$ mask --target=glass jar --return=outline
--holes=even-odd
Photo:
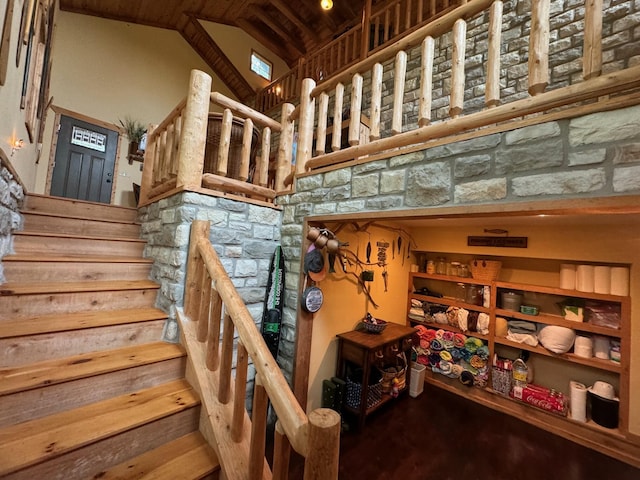
[[[456,300],[463,302],[465,302],[467,293],[466,291],[467,289],[465,284],[463,283],[457,283],[456,286],[456,291],[455,296]]]
[[[447,261],[445,257],[439,257],[437,260],[436,269],[436,273],[442,275],[446,275],[447,273]]]
[[[450,276],[459,276],[459,271],[460,263],[458,262],[454,262],[452,261],[448,266],[447,271],[447,275]]]
[[[426,266],[426,273],[429,274],[435,274],[436,272],[436,266],[434,261],[432,260],[428,260]]]
[[[478,299],[478,287],[475,285],[468,285],[466,288],[466,298],[465,302],[472,305],[478,305],[477,301]]]
[[[461,264],[459,268],[459,276],[461,277],[468,278],[470,277],[470,273],[469,268],[467,264]]]

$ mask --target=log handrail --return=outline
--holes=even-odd
[[[242,478],[254,479],[271,478],[269,470],[264,461],[264,437],[268,398],[278,418],[275,456],[279,462],[288,457],[288,452],[278,450],[288,444],[305,459],[305,480],[328,480],[337,478],[339,446],[340,418],[336,411],[320,409],[307,416],[295,397],[276,361],[271,354],[251,315],[225,270],[209,239],[210,221],[194,221],[191,231],[185,287],[184,316],[179,312],[188,353],[195,355],[204,348],[207,356],[206,369],[210,370],[210,375],[199,374],[198,379],[208,385],[198,385],[201,391],[214,392],[213,405],[204,405],[208,412],[215,410],[216,420],[210,421],[217,447],[223,452],[233,450],[235,458],[219,455],[227,479]],[[245,385],[249,360],[253,363],[256,373],[252,421],[248,420],[245,408]],[[237,332],[236,374],[234,383],[231,378],[234,336]],[[273,478],[286,478],[286,469],[278,462],[278,470],[285,476]],[[248,465],[248,472],[238,472],[238,465]],[[207,403],[208,397],[203,394],[203,404]],[[287,442],[282,441],[281,435],[286,435]],[[321,438],[322,446],[316,445]]]

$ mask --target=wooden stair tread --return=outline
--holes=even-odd
[[[50,315],[45,315],[21,319],[1,321],[0,338],[8,338],[21,336],[32,335],[100,327],[166,319],[168,315],[158,308],[137,308],[130,309],[99,311],[88,311]]]
[[[0,430],[0,477],[103,439],[199,405],[199,398],[184,379],[140,391],[91,404],[82,407],[10,426]]]
[[[66,262],[103,263],[143,263],[152,264],[154,260],[146,258],[130,256],[86,255],[54,255],[38,253],[32,254],[23,253],[21,254],[14,254],[8,255],[2,259],[3,262],[10,261],[37,262]]]
[[[81,235],[65,233],[55,233],[44,231],[17,231],[12,233],[16,238],[21,237],[45,237],[65,239],[97,240],[101,241],[118,242],[145,243],[148,241],[140,238],[122,237],[113,237],[99,236]]]
[[[68,293],[106,291],[122,291],[127,290],[158,289],[159,285],[155,282],[150,280],[134,280],[130,281],[103,281],[81,282],[55,282],[33,283],[7,283],[0,285],[0,297],[12,295],[43,294]]]
[[[219,462],[215,453],[199,432],[193,432],[161,446],[94,476],[94,480],[129,480],[134,478],[138,480],[150,480],[199,479],[219,469]]]
[[[140,222],[133,220],[127,220],[111,219],[107,218],[103,219],[102,218],[98,219],[92,216],[84,215],[71,215],[63,213],[41,211],[31,210],[22,210],[19,212],[25,215],[36,215],[48,217],[55,217],[68,219],[93,221],[107,223],[123,224],[134,225],[140,225]]]
[[[0,369],[0,396],[31,389],[125,369],[180,357],[185,355],[184,349],[180,345],[163,342],[157,342],[148,344],[136,345],[110,350],[87,353],[65,358],[50,360],[21,366],[14,368]]]

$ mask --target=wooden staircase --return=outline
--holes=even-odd
[[[200,399],[185,379],[186,353],[181,345],[160,341],[167,314],[154,307],[158,285],[149,279],[151,261],[142,257],[144,241],[140,239],[135,209],[28,194],[23,210],[25,230],[14,235],[14,253],[2,259],[7,284],[0,285],[0,478],[15,479],[187,479],[218,479],[219,464],[214,452],[199,432]]]

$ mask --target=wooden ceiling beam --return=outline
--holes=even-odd
[[[195,17],[185,15],[179,22],[178,29],[182,36],[201,57],[213,71],[239,100],[244,101],[254,96],[256,92],[237,69],[221,49]]]
[[[294,39],[284,26],[283,26],[269,15],[262,9],[259,7],[254,7],[253,12],[255,18],[263,23],[272,30],[284,40],[286,41],[286,45],[294,50],[297,56],[303,56],[305,52],[304,46],[300,47],[300,42]]]
[[[284,15],[295,25],[309,37],[313,39],[314,43],[318,43],[319,39],[317,33],[300,17],[296,11],[292,9],[289,5],[282,0],[271,0],[270,3],[278,10]]]
[[[280,43],[274,40],[275,39],[256,27],[254,24],[244,19],[239,18],[236,22],[237,26],[243,30],[285,61],[290,68],[295,64],[297,56],[290,50],[290,45],[293,41],[293,39],[285,39]]]

